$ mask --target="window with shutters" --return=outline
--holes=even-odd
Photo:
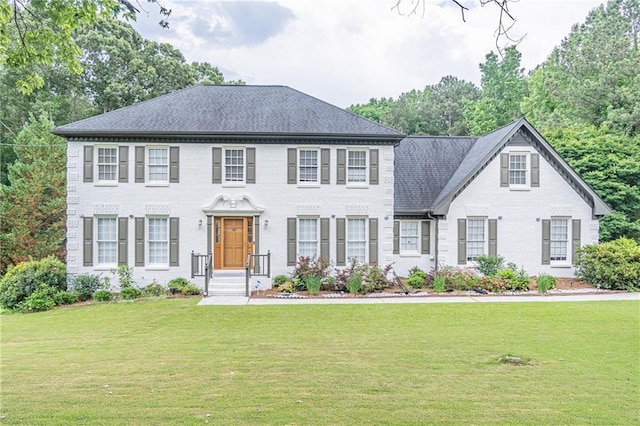
[[[224,181],[227,183],[245,183],[245,150],[236,148],[226,148],[224,151]]]
[[[347,221],[347,231],[346,250],[347,260],[349,261],[366,262],[366,219],[362,218],[349,218]]]
[[[486,254],[486,220],[483,218],[469,218],[467,221],[467,236],[466,241],[467,261],[475,261],[478,257]]]
[[[298,255],[313,258],[318,258],[318,219],[314,218],[298,218]]]
[[[298,182],[301,184],[314,184],[318,183],[319,153],[318,149],[300,149],[298,152],[299,157],[298,166]]]
[[[550,244],[549,248],[550,252],[550,262],[558,262],[565,263],[568,259],[569,233],[568,222],[570,221],[566,218],[551,218]]]
[[[363,149],[349,149],[347,152],[347,184],[367,184],[367,151]]]
[[[97,182],[106,183],[116,183],[118,178],[117,169],[118,171],[118,152],[117,147],[97,147]]]
[[[518,153],[509,153],[509,186],[524,186],[528,185],[527,177],[529,174],[529,170],[527,166],[529,162],[529,157],[528,153],[522,152]]]
[[[400,221],[400,236],[399,234],[400,241],[400,254],[415,254],[419,253],[419,221]]]
[[[117,217],[98,217],[96,221],[97,239],[96,237],[97,253],[97,266],[113,266],[117,265],[118,256],[117,223]]]
[[[148,230],[147,234],[148,238],[147,244],[148,248],[148,264],[151,266],[168,266],[169,262],[169,243],[168,218],[150,217],[147,221]]]
[[[169,184],[169,151],[168,147],[147,147],[147,182],[159,184]]]

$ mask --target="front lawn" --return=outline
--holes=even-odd
[[[219,306],[196,306],[197,298],[68,307],[36,314],[2,314],[0,424],[217,424],[424,424],[428,423],[577,424],[640,424],[640,302],[619,302],[459,304]],[[514,365],[497,361],[509,355],[521,358],[527,365]]]

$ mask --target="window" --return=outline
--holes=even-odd
[[[169,182],[168,169],[168,148],[164,147],[151,147],[147,149],[148,155],[148,182]]]
[[[225,182],[244,182],[244,149],[225,149],[225,157],[224,161],[225,173]]]
[[[97,218],[97,257],[98,255],[97,263],[100,265],[115,265],[117,262],[117,230],[116,217],[112,218]]]
[[[299,183],[318,183],[318,150],[299,150]]]
[[[485,254],[485,219],[467,219],[467,261],[475,261],[477,257]]]
[[[367,181],[366,177],[367,173],[367,152],[364,150],[349,150],[347,153],[348,157],[347,166],[347,183],[366,183]]]
[[[560,261],[562,262],[567,261],[568,239],[568,219],[560,218],[552,218],[551,221],[550,248],[550,261]]]
[[[509,154],[509,185],[527,185],[527,153],[519,153],[517,154]]]
[[[366,219],[347,219],[347,258],[349,261],[354,260],[358,262],[365,262],[366,235],[365,230]]]
[[[419,229],[417,221],[400,221],[400,251],[406,253],[418,253],[419,247],[418,249],[419,234],[418,229]]]
[[[168,265],[168,218],[148,218],[148,243],[149,251],[148,255],[150,264]]]
[[[118,160],[117,155],[117,147],[98,147],[97,151],[98,155],[98,181],[109,182],[113,182],[117,181],[117,164]]]
[[[298,225],[299,229],[298,236],[298,255],[313,258],[317,257],[318,239],[318,228],[317,219],[298,219]]]

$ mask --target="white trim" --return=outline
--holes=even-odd
[[[96,145],[94,154],[95,168],[94,175],[95,173],[95,186],[118,186],[118,182],[119,154],[118,145],[108,144],[102,145]],[[99,155],[101,149],[111,149],[115,151],[115,163],[100,163],[100,153]],[[114,167],[114,179],[100,179],[100,165],[105,166],[110,166]]]
[[[169,186],[170,160],[170,150],[168,145],[149,145],[145,147],[145,186]],[[151,164],[150,157],[150,150],[164,150],[166,153],[166,164]],[[150,177],[150,169],[152,166],[159,167],[166,167],[166,180],[161,180],[157,179],[153,180]]]
[[[222,148],[222,181],[223,187],[242,187],[246,186],[247,160],[246,151],[246,147],[242,146],[228,146]],[[242,180],[227,180],[227,167],[241,167],[242,171]],[[227,151],[233,151],[242,152],[242,164],[227,164]]]
[[[348,188],[368,188],[369,184],[370,162],[370,156],[369,149],[365,147],[359,147],[357,148],[347,148],[346,155],[346,184]],[[365,156],[364,159],[365,163],[364,170],[364,181],[350,181],[350,174],[349,155],[356,152],[364,152]],[[354,168],[361,169],[363,166],[354,166]]]
[[[319,148],[315,147],[298,147],[296,155],[297,155],[296,167],[297,167],[296,173],[298,186],[302,188],[315,187],[320,187],[321,161],[321,152]],[[302,181],[301,178],[302,175],[301,170],[302,167],[301,162],[301,155],[302,151],[316,152],[316,163],[315,167],[316,175],[316,179],[313,181]],[[305,166],[310,168],[314,166]]]

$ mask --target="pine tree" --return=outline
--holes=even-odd
[[[17,159],[9,168],[8,175],[9,185],[0,185],[0,272],[4,272],[8,265],[31,259],[39,259],[53,255],[64,261],[65,253],[66,201],[66,143],[63,139],[52,134],[54,123],[45,116],[39,118],[31,117],[17,136],[14,147]]]

